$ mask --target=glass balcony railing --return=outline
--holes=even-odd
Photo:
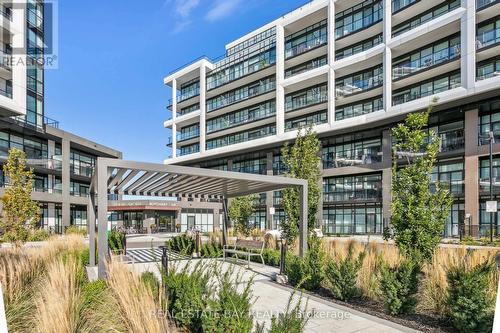
[[[423,70],[430,67],[443,63],[460,57],[460,44],[455,45],[430,54],[421,57],[417,59],[404,61],[396,64],[393,67],[393,78],[398,79],[412,74]]]
[[[352,166],[373,164],[382,162],[382,153],[375,151],[368,151],[363,153],[361,152],[357,154],[340,154],[332,152],[326,153],[323,154],[323,168],[325,169],[347,167]]]
[[[216,97],[207,101],[207,112],[211,112],[230,105],[273,91],[275,88],[275,83],[274,78],[271,80],[265,80],[262,84],[252,85],[235,90]]]
[[[267,118],[276,114],[275,102],[273,100],[272,102],[268,102],[242,110],[240,110],[234,113],[227,114],[221,117],[214,118],[207,121],[207,133],[210,133],[234,127],[259,120]]]
[[[379,74],[365,79],[355,79],[348,83],[342,84],[336,84],[336,97],[345,97],[353,94],[358,93],[378,87],[383,84],[383,74]]]
[[[285,78],[287,78],[309,71],[313,69],[318,68],[327,64],[327,57],[325,56],[323,57],[317,58],[307,62],[286,70],[285,73]]]
[[[312,36],[305,41],[292,47],[285,49],[285,58],[287,59],[296,56],[323,45],[327,44],[328,40],[328,35],[326,29],[320,30],[312,34]]]
[[[324,192],[323,197],[325,203],[330,203],[354,201],[363,201],[376,200],[381,199],[382,195],[382,190],[381,192],[382,185],[380,181],[378,184],[375,184],[376,188],[364,189],[356,189],[357,185],[353,185],[351,190],[348,191],[349,187],[344,188],[347,191],[339,192]]]
[[[285,107],[285,112],[287,112],[306,107],[312,105],[327,102],[328,100],[328,92],[326,86],[322,86],[318,91],[313,91],[303,95],[295,97],[286,98]]]
[[[500,0],[476,0],[476,10],[479,10],[490,5],[494,3],[500,3]]]
[[[189,132],[181,132],[177,134],[177,142],[180,142],[185,141],[190,139],[195,138],[200,136],[200,132],[198,127],[197,129],[188,131]]]
[[[491,59],[481,63],[477,65],[476,70],[476,80],[478,81],[483,80],[494,77],[500,76],[500,57],[496,57],[498,58]]]
[[[371,13],[363,17],[358,19],[354,19],[351,23],[345,23],[341,26],[335,29],[335,39],[341,38],[361,30],[381,21],[382,21],[383,17],[383,9],[381,3],[375,5],[376,9]],[[350,16],[351,20],[357,16]]]
[[[2,80],[4,79],[0,80],[0,95],[2,95],[9,98],[12,98],[12,81],[10,80]]]
[[[197,143],[192,145],[181,147],[179,151],[179,156],[182,156],[197,153],[199,152],[199,144]]]
[[[496,28],[494,28],[490,30],[486,30],[478,29],[478,34],[476,38],[476,48],[479,50],[486,47],[499,43],[500,43],[500,27]]]
[[[398,12],[399,11],[415,3],[420,0],[393,0],[392,3],[392,13]]]
[[[465,146],[465,138],[462,136],[457,136],[441,135],[441,139],[440,150],[442,152],[446,152],[463,149]]]
[[[71,174],[76,175],[78,175],[88,177],[92,177],[94,171],[94,167],[92,166],[80,166],[70,165],[70,168]]]

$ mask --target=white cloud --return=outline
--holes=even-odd
[[[194,10],[199,4],[200,0],[176,0],[175,3],[175,12],[182,17],[185,18],[189,16],[192,10]]]
[[[174,18],[174,28],[172,31],[173,34],[176,34],[182,31],[189,26],[193,22],[190,18],[192,11],[197,8],[200,3],[200,0],[165,0],[164,7],[169,7]]]
[[[221,19],[227,16],[233,12],[238,6],[241,2],[241,0],[216,0],[214,6],[206,13],[205,19],[211,22]]]

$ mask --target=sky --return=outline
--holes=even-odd
[[[171,152],[166,146],[170,131],[162,126],[169,113],[166,109],[171,93],[169,88],[163,85],[163,79],[171,71],[202,55],[217,57],[224,53],[226,44],[304,4],[307,0],[103,0],[58,0],[58,68],[45,70],[45,115],[60,122],[60,128],[92,140],[123,152],[125,159],[161,163]]]

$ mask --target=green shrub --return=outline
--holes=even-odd
[[[279,267],[281,258],[280,257],[280,252],[279,250],[269,249],[264,249],[263,252],[263,256],[265,264],[270,266]]]
[[[220,267],[215,267],[213,274],[218,280],[218,290],[215,295],[211,295],[208,301],[208,315],[202,316],[202,324],[204,332],[228,332],[251,333],[253,325],[253,316],[251,315],[252,297],[251,289],[253,284],[253,278],[244,284],[241,274],[234,275],[232,268],[223,273],[221,272]],[[244,285],[242,289],[238,287]]]
[[[108,242],[109,250],[113,252],[111,253],[116,253],[124,250],[125,239],[126,237],[125,233],[119,231],[115,229],[109,232],[108,237]]]
[[[356,259],[353,256],[353,242],[348,248],[348,252],[346,257],[337,261],[334,259],[330,259],[326,266],[325,275],[329,288],[335,297],[343,301],[347,301],[358,295],[358,289],[356,284],[358,273],[362,265],[366,252],[361,252]]]
[[[205,244],[202,244],[201,251],[201,256],[205,258],[217,258],[222,257],[223,254],[222,247],[219,243],[209,243]]]
[[[418,260],[407,258],[401,260],[398,266],[394,267],[390,267],[386,264],[383,264],[381,268],[381,290],[383,294],[386,308],[389,314],[393,315],[408,314],[414,312],[417,301],[414,295],[418,292],[419,276],[421,272],[421,267]]]
[[[97,281],[85,283],[82,287],[81,290],[82,308],[92,308],[95,304],[100,302],[104,297],[104,296],[107,291],[107,285],[105,280],[95,280]]]
[[[159,294],[160,288],[160,283],[158,279],[155,275],[154,273],[148,271],[141,273],[140,279],[143,284],[149,289],[150,289],[152,294],[154,298],[157,298]]]
[[[44,241],[50,238],[50,234],[47,230],[43,229],[40,228],[33,231],[28,237],[28,241],[35,242],[40,241]]]
[[[307,290],[312,291],[318,290],[324,277],[324,270],[326,254],[322,248],[320,240],[315,237],[309,238],[309,249],[304,258],[301,258],[287,253],[287,258],[285,262],[285,271],[288,277],[289,282],[294,286],[296,286],[302,283],[302,287]]]
[[[291,295],[289,299],[284,313],[278,315],[271,318],[271,326],[268,333],[301,333],[305,331],[305,327],[308,321],[309,317],[306,312],[307,312],[307,302],[303,311],[302,306],[302,294],[294,307],[292,307],[295,291]]]
[[[166,246],[172,251],[178,252],[183,255],[192,255],[192,254],[195,249],[195,243],[194,239],[184,234],[174,237],[166,242]]]
[[[84,229],[80,229],[79,227],[72,225],[71,225],[67,227],[65,231],[66,234],[73,234],[85,236],[87,235],[87,231]]]
[[[492,261],[488,261],[469,270],[464,263],[451,268],[447,274],[447,280],[449,285],[447,303],[449,310],[449,315],[455,328],[460,332],[491,332],[492,328],[495,301],[492,295],[489,291],[489,282],[495,270],[495,263]]]
[[[167,304],[169,312],[178,325],[188,328],[191,332],[197,332],[201,331],[202,325],[201,319],[203,310],[205,309],[207,296],[210,292],[208,284],[210,275],[205,266],[204,266],[201,261],[190,270],[190,264],[186,265],[184,269],[178,271],[174,269],[169,270],[168,275],[163,277],[163,282],[166,288]]]

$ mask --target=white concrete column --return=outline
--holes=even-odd
[[[278,24],[276,27],[276,133],[278,136],[284,134],[285,112],[285,97],[284,88],[282,84],[284,80],[284,70],[285,54],[284,45],[285,41],[284,34],[284,27]]]
[[[200,135],[200,153],[204,153],[206,148],[206,68],[204,64],[200,68],[200,121],[199,125]]]
[[[172,124],[172,134],[171,132],[172,138],[172,149],[171,147],[172,151],[172,158],[174,158],[176,157],[177,141],[176,136],[177,132],[176,127],[177,126],[174,122],[174,124]]]
[[[392,0],[384,0],[383,3],[384,8],[383,29],[383,40],[385,47],[383,57],[383,94],[384,108],[387,112],[392,105],[392,50],[388,47],[388,43],[392,37],[391,35],[392,33]]]
[[[176,119],[177,111],[177,81],[178,80],[174,79],[172,81],[172,111],[171,109],[172,115],[172,119],[174,120]]]
[[[461,27],[460,31],[461,37],[461,82],[463,88],[471,89],[475,86],[476,50],[476,0],[462,0],[462,5],[466,10],[462,16],[461,21]]]
[[[335,61],[335,5],[334,0],[330,0],[328,8],[328,64],[330,68],[328,75],[328,123],[332,126],[335,121],[335,72],[333,68],[333,65]]]

